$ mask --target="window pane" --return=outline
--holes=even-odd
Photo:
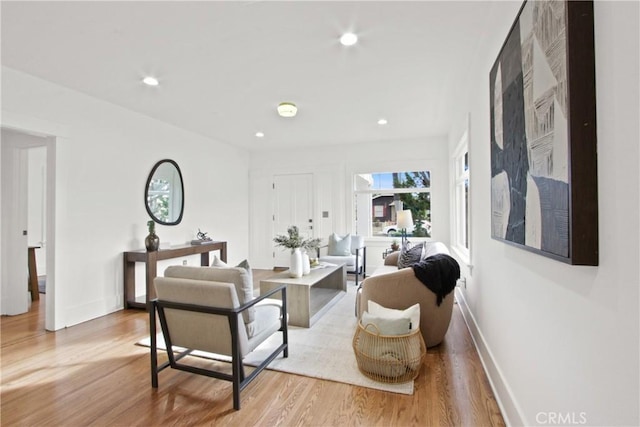
[[[382,193],[374,194],[372,198],[372,234],[380,236],[401,236],[401,231],[397,226],[397,210],[398,202],[401,202],[403,209],[411,210],[414,225],[411,229],[407,229],[408,236],[425,237],[431,237],[431,198],[429,192],[414,192],[412,193]],[[360,197],[365,197],[365,194],[361,194]]]
[[[389,190],[397,188],[430,188],[430,171],[421,171],[417,172],[413,172],[393,172],[385,173],[363,174],[358,175],[356,180],[355,191],[362,190],[362,182],[368,182],[368,189]]]
[[[470,234],[469,219],[469,181],[470,180],[466,179],[464,185],[464,189],[465,193],[464,198],[464,247],[469,248],[469,232]]]
[[[429,171],[412,172],[396,172],[365,174],[357,174],[354,178],[355,212],[355,232],[362,235],[400,237],[402,232],[397,226],[397,211],[403,209],[412,211],[413,226],[406,230],[409,236],[422,237],[431,237],[431,195],[429,190],[431,177]],[[364,212],[370,212],[365,217]]]

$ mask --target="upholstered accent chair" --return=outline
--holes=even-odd
[[[318,248],[317,255],[320,262],[324,262],[336,264],[344,264],[346,268],[347,273],[355,275],[355,284],[358,285],[359,277],[366,277],[366,248],[363,236],[349,234],[341,236],[334,233],[329,236],[327,245]]]
[[[158,299],[151,301],[150,322],[152,387],[158,388],[158,373],[167,367],[233,382],[233,405],[235,410],[240,410],[240,392],[273,360],[282,352],[284,357],[288,357],[288,334],[286,316],[286,286],[281,286],[257,298],[246,292],[247,287],[252,286],[251,271],[240,267],[223,268],[209,267],[172,266],[165,270],[165,277],[156,277],[154,283]],[[199,367],[180,361],[196,350],[213,353],[231,357],[232,374]],[[250,374],[245,375],[242,359],[268,338],[278,332],[282,332],[282,343],[258,366]],[[167,351],[168,361],[158,365],[158,345],[156,335],[156,315],[158,316]],[[280,292],[281,301],[267,298]]]
[[[384,266],[377,267],[373,274],[364,280],[358,290],[356,301],[356,314],[359,319],[368,308],[368,301],[373,301],[385,307],[403,310],[420,303],[420,329],[427,347],[432,347],[441,343],[448,329],[452,315],[454,300],[454,292],[449,293],[439,305],[437,301],[437,295],[421,282],[415,275],[411,267],[398,269],[398,263],[401,253],[396,251],[385,258]],[[440,242],[427,242],[425,257],[440,253],[449,254],[447,247]]]

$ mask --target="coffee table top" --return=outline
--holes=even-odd
[[[339,269],[344,268],[344,265],[340,264],[341,265],[318,267],[312,268],[310,274],[297,278],[293,278],[289,276],[289,271],[287,270],[281,272],[267,279],[260,280],[263,282],[275,282],[280,284],[284,284],[307,285],[312,286],[320,280]]]

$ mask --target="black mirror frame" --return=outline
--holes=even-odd
[[[144,190],[144,202],[146,211],[153,221],[159,224],[164,225],[176,225],[180,223],[182,219],[184,211],[184,201],[185,197],[184,188],[184,183],[180,168],[176,162],[170,159],[164,159],[157,162],[153,167],[148,177]],[[178,173],[180,180],[182,196],[181,204],[180,209],[180,213],[178,217],[175,221],[169,222],[162,221],[155,217],[151,211],[147,202],[148,196],[149,185],[157,169],[164,163],[169,163],[173,165],[176,169]]]

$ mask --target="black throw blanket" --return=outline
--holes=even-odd
[[[426,286],[437,295],[437,306],[441,305],[443,298],[451,292],[455,288],[457,279],[460,277],[460,269],[456,260],[447,254],[440,253],[429,257],[417,263],[412,266],[415,276]]]

